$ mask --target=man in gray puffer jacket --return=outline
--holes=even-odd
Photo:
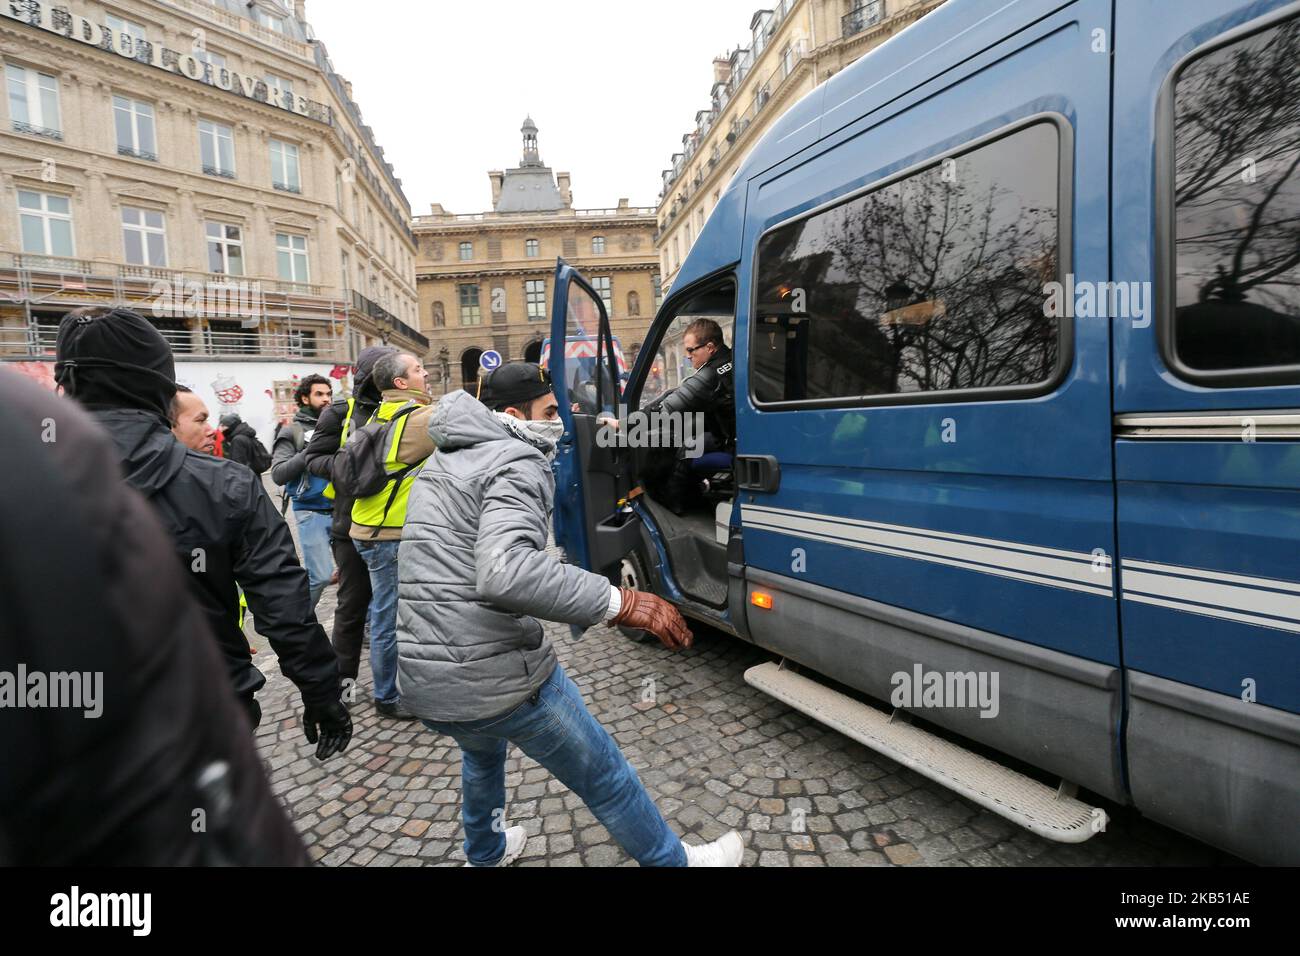
[[[454,737],[461,746],[465,850],[469,866],[507,865],[522,853],[527,834],[522,826],[505,828],[505,764],[508,744],[513,742],[580,796],[623,848],[642,865],[740,865],[744,845],[736,832],[698,848],[683,844],[668,826],[612,738],[588,712],[579,691],[563,670],[538,618],[587,626],[604,621],[650,630],[670,649],[689,648],[692,636],[676,608],[654,595],[613,586],[603,576],[563,563],[545,551],[554,495],[554,479],[549,463],[563,429],[548,375],[532,363],[510,363],[494,371],[482,387],[483,404],[462,390],[442,398],[427,428],[436,449],[411,491],[399,555],[398,682],[402,703],[433,731]]]

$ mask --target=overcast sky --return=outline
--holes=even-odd
[[[538,125],[541,159],[554,170],[571,172],[574,204],[581,208],[613,207],[624,196],[634,205],[654,206],[661,185],[660,173],[693,125],[695,112],[708,106],[713,57],[745,44],[750,19],[761,0],[549,0],[435,0],[426,4],[400,0],[306,0],[306,15],[339,73],[352,82],[354,97],[400,179],[414,214],[426,214],[432,201],[455,213],[475,213],[491,209],[488,170],[518,166],[521,150],[520,125],[528,113]]]

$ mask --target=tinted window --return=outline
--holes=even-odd
[[[1174,340],[1178,357],[1191,369],[1207,371],[1300,365],[1300,21],[1293,20],[1222,47],[1190,63],[1178,77],[1175,94],[1174,163],[1175,189],[1175,299]]]
[[[1058,131],[1052,123],[1038,123],[809,217],[774,230],[760,240],[751,357],[754,396],[760,401],[826,400],[1043,383],[1052,377],[1061,354],[1058,321],[1045,315],[1045,283],[1058,279]]]

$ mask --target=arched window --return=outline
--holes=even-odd
[[[442,301],[435,301],[432,305],[432,313],[433,327],[438,328],[445,327],[445,309]]]
[[[480,365],[480,359],[483,353],[482,348],[472,347],[467,349],[462,353],[460,362],[462,374],[462,387],[473,395],[477,390],[477,381]]]
[[[629,291],[627,295],[627,314],[631,317],[640,316],[639,294],[635,291]]]

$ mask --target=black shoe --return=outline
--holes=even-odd
[[[376,711],[382,716],[392,719],[401,720],[415,720],[419,718],[416,715],[403,708],[400,703],[385,703],[376,701],[375,704]]]

